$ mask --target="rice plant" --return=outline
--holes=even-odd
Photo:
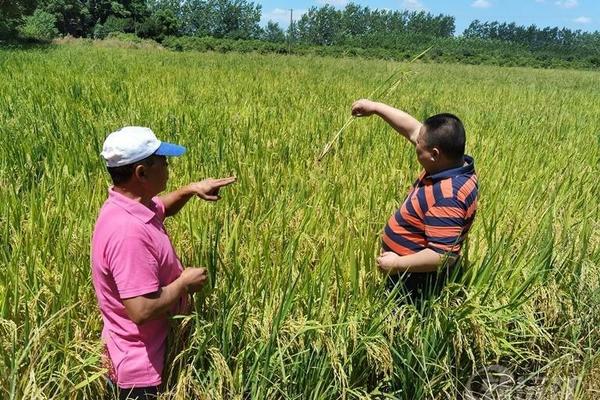
[[[509,388],[514,398],[528,391],[558,398],[597,398],[599,383],[600,161],[600,74],[592,72],[429,64],[248,54],[178,53],[155,49],[111,49],[76,44],[33,50],[0,50],[0,399],[61,398],[98,399],[105,391],[100,356],[100,317],[90,279],[89,244],[93,224],[110,182],[98,153],[105,135],[123,125],[148,125],[162,138],[188,146],[188,154],[171,162],[170,189],[207,176],[236,175],[239,183],[217,204],[195,201],[166,225],[183,265],[209,267],[211,286],[197,297],[191,315],[174,318],[164,399],[269,399],[464,398],[473,393],[473,377],[494,364],[508,369],[517,382]],[[368,95],[392,73],[410,68],[414,73],[387,95],[386,101],[422,119],[437,112],[455,112],[466,124],[468,153],[474,156],[480,182],[480,205],[462,263],[441,295],[420,306],[396,305],[374,263],[382,227],[401,202],[420,169],[412,149],[382,121],[363,118],[345,129],[333,156],[318,164],[313,159],[349,116],[351,101]]]

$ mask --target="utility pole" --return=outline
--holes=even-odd
[[[290,9],[290,22],[288,31],[288,54],[291,54],[291,44],[293,32],[293,9]]]

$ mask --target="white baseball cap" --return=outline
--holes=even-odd
[[[164,156],[179,156],[185,153],[186,148],[182,146],[165,142],[160,142],[150,128],[134,126],[127,126],[109,134],[105,140],[101,154],[105,160],[107,167],[117,167],[131,164],[141,160],[153,154]]]

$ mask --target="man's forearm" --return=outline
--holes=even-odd
[[[165,206],[165,212],[166,216],[172,216],[178,213],[181,209],[189,200],[194,194],[186,185],[170,193],[168,193],[159,197]]]
[[[389,273],[415,272],[418,273],[435,272],[442,263],[444,256],[430,249],[425,249],[416,253],[399,257],[396,264]]]
[[[390,106],[383,103],[376,103],[375,113],[387,122],[388,124],[412,143],[415,144],[422,125],[420,122],[409,114],[405,112]]]
[[[163,317],[187,291],[186,286],[181,277],[156,292],[150,295],[142,296],[132,299],[125,299],[124,303],[129,316],[136,324],[142,324],[148,321]]]

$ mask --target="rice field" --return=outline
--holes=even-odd
[[[600,78],[599,72],[524,69],[284,56],[170,52],[156,49],[131,50],[67,44],[46,49],[0,51],[0,399],[99,399],[106,388],[100,363],[101,320],[91,282],[89,245],[93,225],[110,183],[99,154],[105,135],[125,125],[150,126],[160,138],[187,146],[187,155],[171,161],[169,189],[207,177],[236,175],[239,183],[224,192],[222,201],[212,204],[196,199],[166,225],[183,265],[209,267],[211,286],[198,295],[191,316],[172,319],[173,335],[166,376],[169,390],[161,399],[444,399],[483,398],[473,390],[482,371],[498,365],[510,371],[511,384],[495,391],[506,398],[594,399],[600,396]],[[382,100],[422,118],[440,112],[454,112],[466,123],[467,153],[474,156],[480,183],[479,211],[469,237],[464,261],[442,293],[418,308],[394,303],[375,264],[381,230],[420,171],[413,149],[381,120],[374,118],[354,120],[322,162],[315,161],[326,143],[348,119],[352,102],[369,94],[394,71],[406,69],[406,78]]]

